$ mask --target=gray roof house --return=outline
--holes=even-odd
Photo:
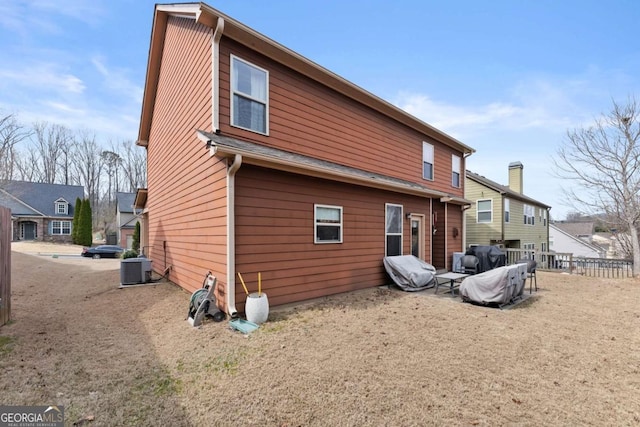
[[[118,229],[117,244],[122,247],[129,249],[132,247],[132,239],[135,228],[135,224],[139,220],[138,216],[139,212],[134,209],[134,204],[136,193],[130,193],[118,192],[116,195],[116,218]]]
[[[0,186],[0,205],[10,209],[12,221],[12,240],[34,240],[64,242],[71,242],[71,234],[76,198],[84,198],[84,186],[38,183],[19,181],[8,181]]]

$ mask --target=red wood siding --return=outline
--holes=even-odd
[[[236,177],[236,270],[242,273],[250,292],[257,290],[257,273],[262,272],[263,289],[269,296],[270,304],[275,305],[385,284],[387,281],[382,264],[385,248],[385,202],[403,205],[404,214],[411,212],[429,217],[429,199],[370,189],[245,165],[241,167]],[[314,204],[343,206],[343,244],[314,244]],[[410,221],[403,219],[403,254],[410,254]],[[236,287],[237,309],[242,312],[246,297],[239,282]],[[430,243],[427,235],[427,248]]]
[[[446,253],[445,246],[447,223],[445,207],[445,204],[434,198],[433,203],[433,214],[432,219],[433,221],[432,226],[435,228],[436,232],[433,236],[432,255],[432,265],[438,269],[444,269],[447,267],[446,262]]]
[[[439,142],[428,139],[418,132],[398,123],[375,111],[319,84],[243,46],[223,37],[220,49],[220,126],[223,134],[253,141],[290,151],[423,184],[440,191],[463,197],[463,189],[451,187],[451,155],[456,154],[462,158],[462,154]],[[269,101],[270,135],[266,136],[230,126],[230,57],[231,53],[269,71]],[[422,141],[434,144],[435,164],[435,181],[422,180]]]
[[[148,236],[153,269],[160,273],[171,266],[169,279],[189,290],[200,288],[206,273],[210,270],[217,276],[219,285],[226,284],[226,160],[212,158],[202,142],[197,139],[195,129],[211,130],[211,30],[189,19],[170,17],[168,22],[153,118],[148,147],[148,192],[147,207],[149,211]]]
[[[462,237],[463,225],[463,212],[460,205],[448,205],[447,210],[448,214],[446,236],[447,234],[447,251],[446,255],[447,269],[448,271],[452,270],[453,256],[453,252],[463,252],[463,241]]]

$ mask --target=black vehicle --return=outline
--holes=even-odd
[[[84,247],[81,255],[85,257],[93,257],[94,259],[107,258],[118,258],[123,253],[124,249],[118,246],[114,245],[100,245],[100,246],[88,248]]]

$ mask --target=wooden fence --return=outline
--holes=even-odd
[[[8,323],[11,317],[11,231],[11,210],[0,206],[0,326]]]
[[[513,264],[522,259],[532,259],[536,260],[538,270],[556,271],[595,277],[625,278],[633,276],[633,261],[624,259],[589,258],[585,257],[576,257],[569,253],[545,252],[533,250],[513,249],[501,249],[507,256],[507,264]]]

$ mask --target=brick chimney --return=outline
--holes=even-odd
[[[518,193],[523,194],[523,164],[517,160],[517,162],[513,162],[509,164],[509,182],[508,187],[512,190]]]

